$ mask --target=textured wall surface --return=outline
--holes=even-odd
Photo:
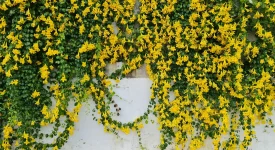
[[[139,150],[138,137],[136,133],[132,132],[128,135],[123,134],[125,133],[120,133],[120,137],[116,137],[114,134],[104,133],[103,126],[94,121],[92,115],[93,113],[94,103],[89,99],[85,106],[81,110],[78,123],[76,123],[74,135],[70,137],[68,141],[62,149],[65,150],[80,150],[78,149],[87,150]],[[119,84],[114,87],[114,89],[117,94],[114,99],[115,101],[122,109],[119,116],[114,116],[114,119],[124,122],[132,121],[145,112],[146,108],[149,103],[151,81],[147,78],[127,78],[122,80]],[[273,129],[265,129],[263,125],[258,125],[256,129],[258,139],[253,141],[253,145],[248,150],[275,150],[275,134]],[[142,141],[143,145],[149,150],[158,150],[157,145],[159,144],[160,134],[158,130],[158,125],[154,122],[153,124],[151,120],[155,121],[155,118],[151,116],[149,119],[149,123],[145,125],[141,131]],[[207,139],[205,142],[205,146],[201,149],[205,150],[209,150],[213,149],[212,146],[211,139]],[[51,127],[47,127],[43,129],[44,134],[51,130]],[[45,139],[44,141],[50,143],[54,139]],[[167,150],[172,150],[174,149],[171,145]],[[275,121],[275,117],[272,117],[274,121]],[[171,93],[172,97],[174,95]],[[223,138],[226,139],[226,136]]]

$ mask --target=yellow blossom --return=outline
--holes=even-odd
[[[5,72],[5,74],[7,77],[11,77],[12,76],[11,71],[12,70],[7,70],[9,71]]]
[[[37,92],[36,89],[32,94],[31,96],[33,97],[31,98],[35,98],[40,96],[40,92]]]
[[[67,81],[66,77],[64,73],[62,73],[61,83],[62,82],[63,82]]]
[[[49,48],[47,52],[46,53],[47,56],[53,56],[59,54],[59,51],[58,50],[54,50],[50,48]]]
[[[123,127],[122,126],[121,131],[125,133],[126,135],[130,133],[130,129],[127,127]]]
[[[17,126],[19,126],[19,128],[22,124],[22,122],[20,120],[18,123],[17,121]]]
[[[68,128],[66,129],[68,130],[70,135],[73,135],[74,131],[74,127],[72,126],[71,126]]]
[[[18,80],[16,79],[14,80],[12,80],[10,84],[13,85],[17,85],[18,84]]]

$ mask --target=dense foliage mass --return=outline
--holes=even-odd
[[[74,123],[78,121],[78,114],[83,103],[89,96],[93,97],[99,117],[95,119],[104,126],[105,131],[117,134],[119,130],[128,133],[132,130],[136,131],[141,139],[140,131],[145,121],[151,113],[157,116],[161,135],[159,148],[163,149],[172,144],[178,149],[187,146],[192,150],[200,148],[207,137],[213,138],[213,144],[215,148],[234,149],[245,149],[255,137],[255,125],[261,123],[273,126],[272,121],[268,117],[274,108],[275,88],[273,83],[274,69],[274,42],[275,4],[267,0],[254,1],[240,0],[141,0],[70,0],[0,0],[0,130],[1,134],[0,143],[0,149],[44,149],[48,148],[59,149],[65,144],[68,138],[74,131]],[[112,84],[110,79],[118,81],[142,65],[146,65],[147,73],[152,81],[150,105],[144,115],[129,123],[122,123],[113,119],[114,112],[109,111],[111,107],[115,107],[112,98],[114,93],[111,89]],[[123,66],[110,76],[105,73],[107,63],[113,64],[117,62],[123,62]],[[51,134],[44,134],[40,132],[41,127],[53,124],[54,128]],[[39,140],[49,136],[55,139],[53,143],[44,143]],[[68,109],[69,100],[74,100],[75,106],[73,110]],[[60,132],[61,124],[60,117],[65,118],[64,131]],[[221,136],[230,133],[230,138],[220,143]],[[169,100],[169,92],[174,92],[175,96],[174,100]],[[244,138],[240,138],[239,128],[243,129]],[[118,28],[118,33],[114,32],[114,22]],[[192,141],[186,145],[189,137]]]

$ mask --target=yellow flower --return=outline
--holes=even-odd
[[[52,148],[54,149],[52,150],[56,150],[60,149],[56,146]]]
[[[93,93],[94,93],[98,90],[94,87],[95,86],[91,84],[90,86],[90,90],[91,89]]]
[[[26,12],[27,18],[26,16],[27,20],[31,21],[32,19],[31,14],[29,8]]]
[[[72,91],[74,88],[75,90],[75,85],[73,83],[71,86]]]
[[[29,138],[29,134],[28,134],[24,132],[22,136],[23,138],[28,139]]]
[[[5,57],[2,62],[1,64],[3,65],[7,65],[6,64],[10,59],[11,55],[10,54],[6,54],[8,55],[5,55]]]
[[[31,121],[31,125],[34,125],[35,123],[35,121]]]
[[[259,48],[255,46],[256,47],[253,47],[252,51],[251,49],[252,54],[252,58],[256,57],[259,52]]]
[[[10,70],[9,69],[6,73],[5,71],[5,75],[8,77],[11,77],[12,75]]]
[[[68,130],[70,135],[73,135],[74,131],[74,127],[72,126],[71,126],[68,128],[66,129]]]
[[[7,124],[3,129],[3,135],[5,139],[9,138],[11,133],[13,133],[13,128],[9,125]]]
[[[141,123],[139,123],[138,125],[137,123],[137,128],[140,129],[141,129],[145,126]]]
[[[120,79],[118,78],[116,78],[115,82],[118,83],[120,82]]]
[[[35,103],[36,105],[40,105],[40,99],[38,99]]]
[[[1,46],[3,49],[7,49],[8,48],[7,43],[8,42],[4,42]],[[7,38],[8,38],[8,37],[7,36]]]
[[[21,120],[20,122],[17,122],[17,126],[19,126],[19,128],[22,124]]]
[[[257,11],[254,16],[253,18],[255,19],[259,19],[259,18],[263,17],[263,14],[262,14]]]
[[[114,46],[118,40],[118,37],[116,35],[112,34],[109,39],[109,40],[111,44],[111,46]]]
[[[90,7],[87,7],[82,11],[82,15],[85,17],[90,11]]]
[[[16,25],[16,29],[18,30],[22,30],[22,26],[18,25]]]
[[[66,77],[64,73],[62,73],[62,76],[61,81],[63,82],[67,81]]]
[[[260,64],[263,64],[265,62],[264,59],[261,59],[260,62]]]
[[[17,80],[12,80],[10,84],[13,85],[17,85],[18,84],[18,80],[16,79]]]
[[[26,145],[28,145],[30,143],[27,139],[24,143]]]
[[[79,33],[82,35],[84,33],[85,29],[85,27],[83,23],[79,28]]]
[[[76,112],[78,110],[73,111],[75,112],[71,112],[68,111],[66,112],[68,116],[69,114],[69,119],[74,122],[78,122],[78,112]],[[80,109],[80,108],[79,107],[79,109]]]
[[[8,140],[5,139],[2,143],[2,148],[3,146],[4,150],[9,150],[11,146]]]
[[[272,58],[268,58],[268,61],[267,61],[269,65],[270,66],[274,66],[274,60]]]
[[[31,96],[33,97],[31,98],[35,98],[40,96],[40,92],[37,92],[36,89],[32,94]]]
[[[123,127],[122,126],[121,131],[125,133],[126,135],[130,133],[130,129],[127,127]]]
[[[51,64],[50,69],[51,70],[55,69],[54,68]]]
[[[86,62],[82,62],[82,67],[86,67]]]
[[[180,107],[176,104],[175,104],[168,110],[171,112],[177,114],[180,112]]]
[[[39,38],[40,34],[34,34],[34,36],[37,40]]]
[[[41,126],[45,126],[49,123],[46,123],[43,119],[40,123]]]
[[[46,53],[47,56],[53,56],[59,54],[59,51],[58,50],[54,50],[50,48],[49,48],[47,52]]]
[[[99,71],[99,73],[98,73],[101,78],[103,78],[104,74],[105,75],[103,71]]]
[[[6,92],[6,90],[3,91],[2,92],[1,90],[0,95],[4,95]]]

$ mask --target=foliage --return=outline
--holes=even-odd
[[[246,149],[255,137],[255,125],[261,123],[274,126],[272,122],[268,117],[274,108],[275,88],[273,83],[274,69],[274,41],[275,3],[271,3],[267,0],[252,3],[247,0],[191,0],[187,1],[171,0],[141,0],[137,2],[133,0],[120,1],[116,0],[0,0],[0,115],[1,149],[11,149],[12,145],[17,149],[44,149],[49,148],[58,149],[62,147],[74,130],[74,123],[78,121],[78,114],[84,101],[91,95],[95,102],[99,117],[95,119],[104,126],[105,131],[116,133],[121,130],[127,134],[132,130],[136,130],[141,138],[140,130],[143,126],[143,122],[151,112],[158,117],[159,129],[161,133],[160,149],[166,149],[168,145],[174,144],[176,149],[184,147],[189,137],[192,141],[187,146],[191,149],[197,149],[201,147],[207,137],[213,138],[214,149]],[[122,123],[113,119],[110,109],[114,104],[112,98],[114,93],[110,88],[112,84],[110,79],[118,81],[142,65],[146,64],[148,74],[153,83],[151,89],[152,94],[148,111],[134,121],[127,123]],[[123,67],[109,76],[104,72],[108,63],[124,62]],[[54,124],[54,129],[51,134],[40,133],[41,127],[49,124]],[[61,117],[65,117],[65,132],[59,132]],[[39,140],[45,137],[51,137],[55,139],[53,143],[44,143]],[[74,100],[75,106],[72,112],[68,108],[69,100]],[[221,136],[230,133],[230,138],[226,141],[220,142]],[[175,99],[169,101],[169,94],[172,90],[175,95]],[[241,127],[244,131],[244,139],[240,138],[239,131]],[[113,21],[117,24],[119,31],[115,35]],[[249,35],[255,36],[256,40],[249,40]],[[134,11],[135,7],[139,7],[138,11]]]

